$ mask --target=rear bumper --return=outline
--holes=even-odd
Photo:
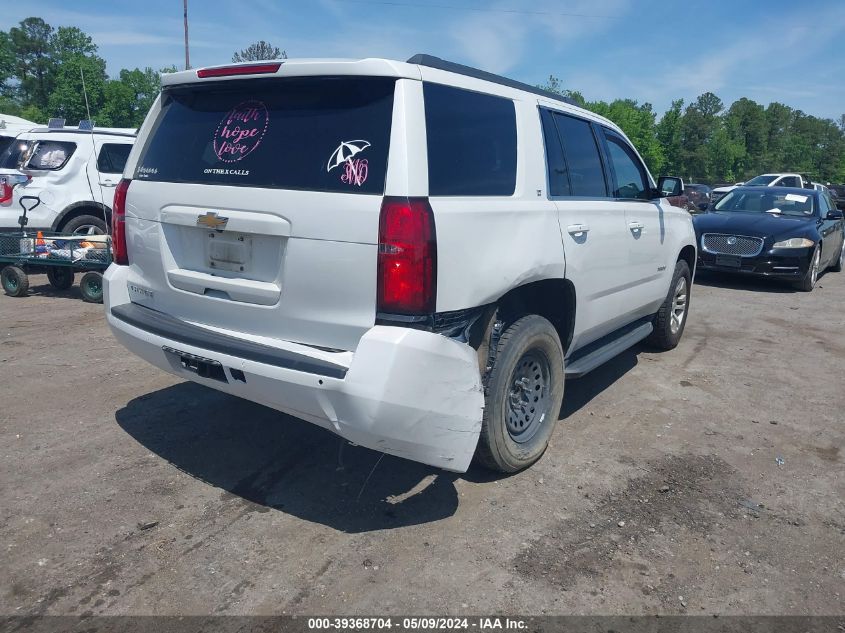
[[[457,472],[465,472],[474,454],[481,426],[483,396],[476,352],[470,347],[440,335],[401,327],[374,326],[363,336],[354,352],[330,352],[282,341],[271,347],[183,321],[130,302],[127,287],[128,267],[112,266],[106,272],[104,289],[107,320],[116,338],[128,349],[159,368],[189,380],[250,400],[329,429],[351,442],[386,453]],[[223,370],[215,377],[204,377],[183,366],[173,350],[219,364]]]

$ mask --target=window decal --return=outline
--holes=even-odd
[[[368,175],[368,159],[353,158],[372,145],[366,140],[343,141],[332,155],[327,165],[327,173],[338,167],[343,166],[341,178],[341,182],[360,187],[366,182]]]
[[[263,101],[250,100],[239,103],[227,113],[221,121],[215,132],[213,143],[214,152],[221,161],[229,163],[238,162],[258,148],[267,130],[269,123],[269,114]]]

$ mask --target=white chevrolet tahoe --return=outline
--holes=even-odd
[[[680,179],[663,178],[657,188],[636,150],[617,126],[551,94],[505,78],[419,54],[406,63],[384,60],[290,60],[207,68],[165,75],[162,93],[144,122],[116,193],[112,228],[116,261],[105,274],[107,320],[119,342],[154,365],[177,375],[304,419],[365,447],[458,472],[466,471],[474,455],[485,465],[509,473],[530,465],[543,454],[559,416],[566,377],[580,376],[645,338],[663,350],[677,346],[687,319],[696,245],[690,214],[664,200],[679,193]]]

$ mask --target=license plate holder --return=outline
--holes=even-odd
[[[205,255],[206,253],[206,263],[211,269],[242,273],[250,271],[252,255],[252,240],[251,236],[239,233],[211,231],[207,233]]]
[[[742,262],[742,258],[738,256],[722,255],[716,255],[715,260],[716,265],[725,267],[734,268],[741,268]]]

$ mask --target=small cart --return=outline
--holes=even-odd
[[[103,299],[103,283],[102,274],[112,261],[110,236],[104,235],[72,235],[27,231],[25,227],[27,223],[26,213],[39,205],[41,200],[33,196],[24,196],[19,201],[25,212],[19,220],[22,229],[13,233],[0,233],[0,279],[4,291],[7,295],[15,297],[25,296],[29,289],[29,274],[46,273],[50,284],[55,290],[65,290],[72,286],[77,272],[83,273],[79,286],[84,301],[94,303],[101,303]],[[36,201],[29,207],[25,207],[27,201]]]

